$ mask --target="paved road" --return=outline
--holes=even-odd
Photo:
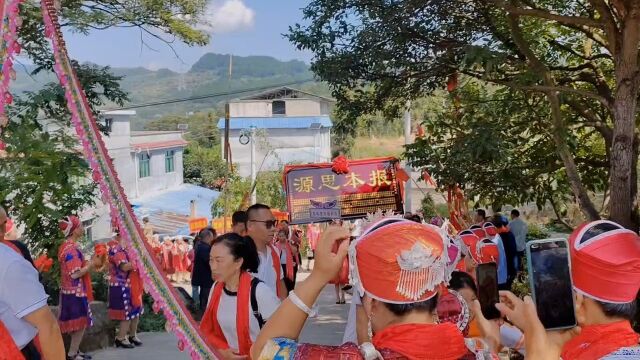
[[[308,320],[301,335],[301,342],[311,342],[319,344],[338,344],[342,341],[349,305],[349,298],[347,298],[347,305],[336,305],[333,285],[328,285],[321,293],[319,301],[319,314],[316,318]],[[177,347],[177,341],[173,334],[167,333],[143,333],[138,335],[144,343],[142,347],[134,349],[116,349],[112,348],[93,353],[94,360],[161,360],[165,359],[178,360],[188,360],[189,356],[185,353],[180,353]],[[298,277],[298,281],[304,280],[309,274],[301,273]]]

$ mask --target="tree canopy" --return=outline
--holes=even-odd
[[[8,156],[0,161],[0,202],[9,208],[10,215],[25,226],[25,237],[31,247],[39,251],[47,251],[51,257],[59,244],[58,220],[67,215],[80,213],[93,204],[97,194],[94,184],[89,179],[89,169],[79,150],[79,145],[74,135],[68,131],[70,127],[70,116],[62,87],[57,82],[45,85],[41,90],[16,95],[14,103],[9,110],[9,124],[0,139],[6,143]],[[61,15],[63,29],[83,34],[113,27],[136,27],[143,33],[169,43],[179,40],[191,45],[204,45],[208,40],[208,35],[195,27],[204,11],[206,0],[147,0],[140,2],[127,2],[70,0],[62,2]],[[20,6],[21,26],[18,31],[18,41],[22,48],[22,55],[35,65],[32,75],[41,71],[52,71],[54,62],[50,46],[45,34],[39,2],[22,2]],[[122,91],[119,84],[121,77],[110,74],[110,68],[73,62],[74,67],[94,114],[98,116],[99,108],[107,103],[123,105],[128,95]]]
[[[640,43],[640,3],[633,1],[574,0],[570,1],[538,0],[503,1],[499,0],[469,1],[401,1],[313,0],[304,10],[305,24],[292,26],[288,36],[299,48],[312,51],[314,55],[312,70],[331,85],[340,110],[354,119],[360,114],[381,111],[397,115],[407,100],[424,97],[448,83],[455,89],[455,74],[463,74],[485,83],[503,86],[510,92],[541,95],[547,112],[545,126],[550,132],[556,158],[560,160],[571,191],[587,218],[596,220],[600,214],[589,195],[589,182],[580,171],[579,156],[569,141],[575,137],[574,132],[587,132],[599,137],[597,143],[604,143],[611,198],[608,210],[610,218],[630,228],[638,228],[637,204],[637,146],[636,109],[640,80],[638,62],[638,50]]]

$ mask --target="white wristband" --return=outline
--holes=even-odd
[[[317,314],[317,307],[315,306],[311,309],[296,295],[294,291],[290,291],[288,298],[292,301],[293,304],[310,317],[315,317]]]

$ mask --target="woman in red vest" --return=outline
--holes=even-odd
[[[124,246],[119,232],[116,228],[115,239],[110,242],[108,254],[109,260],[109,297],[108,312],[109,318],[120,322],[119,331],[114,342],[116,347],[131,348],[143,345],[137,336],[137,330],[139,319],[143,312],[142,297],[143,293],[140,275],[135,266],[132,262],[127,251]]]
[[[252,240],[234,233],[229,233],[219,237],[213,241],[211,250],[210,261],[212,276],[215,281],[200,328],[204,334],[208,343],[221,354],[223,359],[235,359],[239,356],[249,356],[251,347],[264,323],[269,319],[281,302],[268,286],[250,274],[257,272],[259,263],[257,250]]]
[[[94,267],[94,263],[86,261],[77,242],[84,236],[84,229],[78,217],[69,215],[58,223],[66,239],[59,249],[58,255],[61,271],[59,325],[62,333],[70,333],[71,339],[68,355],[72,359],[82,359],[89,356],[79,352],[79,347],[83,337],[85,329],[92,326],[92,318],[89,305],[93,300],[93,293],[91,283],[90,272]]]

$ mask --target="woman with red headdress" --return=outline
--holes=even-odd
[[[384,219],[373,224],[349,246],[349,232],[345,229],[331,227],[325,231],[316,249],[317,263],[310,276],[293,291],[265,326],[252,349],[252,359],[321,359],[328,358],[363,359],[460,359],[470,354],[462,334],[454,323],[438,324],[436,310],[438,289],[445,283],[447,260],[444,235],[439,228],[410,221]],[[371,321],[373,334],[372,343],[365,343],[360,346],[350,343],[337,347],[295,343],[307,317],[313,314],[313,305],[324,286],[339,272],[348,251],[355,294],[361,297],[364,308]],[[331,250],[335,243],[339,244],[335,254]]]
[[[108,312],[109,318],[120,322],[118,335],[115,340],[115,347],[132,348],[136,346],[141,346],[142,342],[137,338],[137,330],[139,319],[143,312],[142,295],[142,284],[140,275],[131,260],[123,244],[123,240],[118,230],[116,228],[115,237],[109,244],[109,295]]]
[[[84,235],[84,229],[78,217],[74,216],[67,216],[59,222],[59,227],[65,237],[65,242],[59,247],[58,258],[61,269],[59,325],[62,333],[70,333],[71,339],[68,354],[68,359],[80,360],[91,357],[78,351],[83,337],[85,329],[92,326],[92,318],[89,305],[93,298],[90,273],[94,266],[93,262],[86,261],[77,243]]]

